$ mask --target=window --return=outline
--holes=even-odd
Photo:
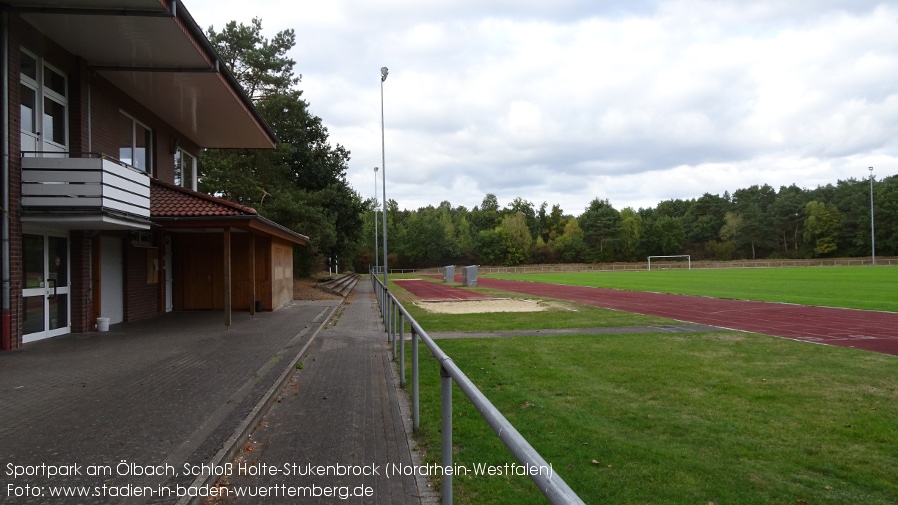
[[[44,65],[43,73],[44,83],[43,131],[46,139],[60,145],[66,145],[66,77],[48,66]]]
[[[178,148],[174,156],[174,184],[180,186],[186,187],[190,189],[196,189],[195,173],[194,172],[196,158],[187,153],[182,149]]]
[[[22,49],[20,56],[20,107],[22,142],[21,147],[22,151],[37,152],[65,152],[67,145],[67,124],[68,120],[67,79],[66,75],[44,62],[42,58]]]
[[[152,133],[150,129],[130,116],[122,112],[120,117],[119,138],[119,160],[140,170],[149,173],[152,166]]]
[[[37,75],[37,70],[38,66],[36,58],[26,52],[22,52],[20,59],[20,72],[22,76],[35,82],[38,80]]]
[[[20,107],[21,115],[21,131],[35,135],[37,134],[36,107],[37,106],[36,91],[32,88],[24,84],[21,84],[20,94],[21,98],[21,103]]]
[[[44,101],[43,130],[46,139],[60,145],[66,145],[66,110],[65,106],[47,97]]]

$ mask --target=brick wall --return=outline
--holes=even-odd
[[[11,348],[19,348],[22,343],[22,299],[21,292],[23,284],[22,231],[18,210],[21,198],[21,165],[20,161],[21,141],[21,123],[19,114],[11,113],[9,119],[9,130],[8,134],[10,155],[9,180],[10,226],[10,252],[9,256],[10,272],[11,337]],[[14,69],[20,68],[20,52],[16,48],[20,47],[22,42],[19,30],[12,29],[8,31],[9,43],[9,52],[8,56],[9,68]],[[20,76],[11,70],[8,77],[8,85],[10,112],[14,112],[19,109],[11,105],[20,103]]]
[[[125,281],[124,320],[127,322],[150,318],[158,314],[160,310],[158,299],[159,284],[148,284],[147,279],[147,253],[150,249],[133,247],[128,244],[125,249],[124,266]]]
[[[93,327],[93,323],[90,290],[91,246],[91,240],[88,233],[83,231],[73,231],[70,236],[70,275],[71,287],[70,291],[71,309],[71,326],[72,332],[79,333],[90,331]]]

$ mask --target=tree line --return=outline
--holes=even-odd
[[[706,193],[699,198],[666,200],[651,208],[616,208],[606,199],[596,198],[579,214],[568,214],[558,205],[538,204],[517,197],[502,208],[494,194],[486,194],[481,204],[469,210],[463,206],[453,207],[448,201],[414,210],[400,210],[396,201],[388,201],[387,218],[390,268],[421,268],[453,264],[509,265],[551,263],[644,261],[648,255],[691,254],[693,259],[726,260],[775,258],[858,257],[871,255],[870,179],[849,179],[813,189],[803,189],[794,184],[776,189],[768,185],[756,185],[721,195]],[[878,255],[898,255],[898,177],[894,176],[873,182],[876,250]],[[374,264],[374,217],[378,215],[374,200],[368,200],[363,222],[366,236],[355,258],[355,268],[362,271]]]

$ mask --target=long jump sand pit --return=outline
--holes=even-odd
[[[400,279],[393,281],[420,299],[415,304],[430,312],[448,314],[494,313],[501,312],[532,312],[563,309],[573,310],[561,303],[540,300],[526,299],[494,298],[484,294],[462,288],[420,279]]]
[[[539,300],[517,299],[504,299],[489,298],[485,299],[475,299],[460,301],[421,301],[414,303],[429,312],[447,314],[497,313],[502,312],[534,312],[550,310],[573,310],[561,303]]]

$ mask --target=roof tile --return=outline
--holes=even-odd
[[[151,217],[189,217],[258,215],[255,209],[202,193],[156,180],[151,180],[151,188],[150,207]]]

